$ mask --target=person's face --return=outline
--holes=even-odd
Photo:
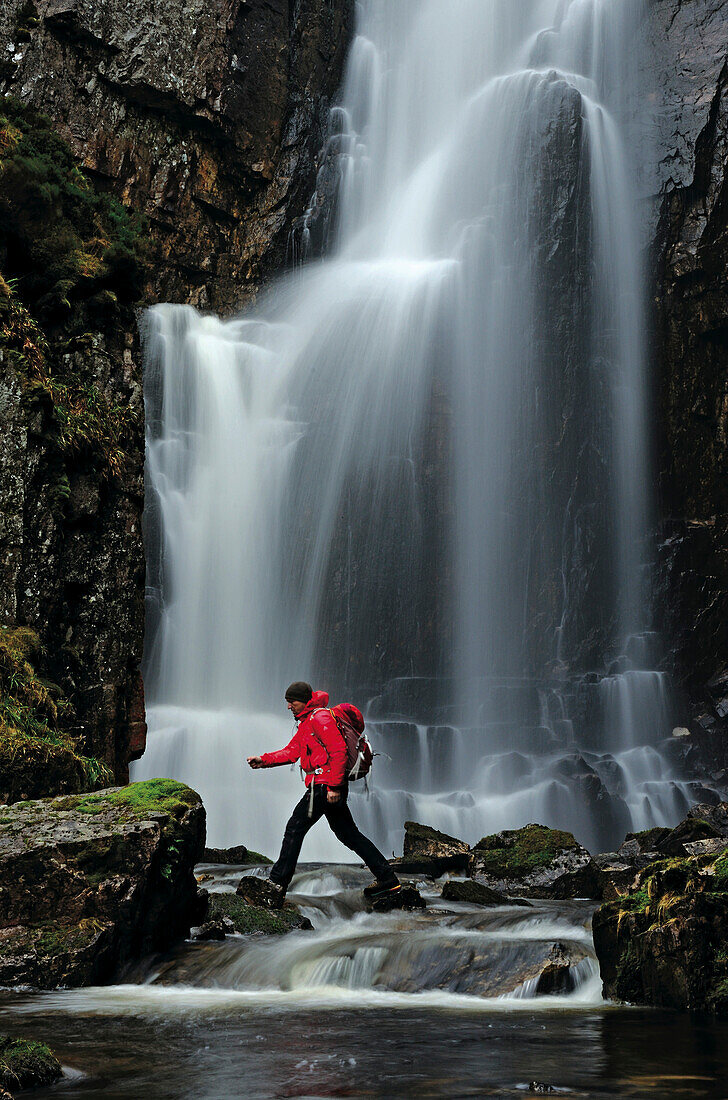
[[[306,704],[299,700],[292,700],[287,702],[287,709],[293,713],[294,717],[297,717],[304,708]]]

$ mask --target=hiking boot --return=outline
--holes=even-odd
[[[285,901],[286,891],[278,884],[269,879],[265,879],[255,876],[244,876],[239,882],[236,893],[249,904],[274,910],[281,909]]]
[[[396,877],[382,881],[376,880],[363,889],[363,893],[364,897],[370,900],[392,896],[399,892],[402,888],[398,879]]]

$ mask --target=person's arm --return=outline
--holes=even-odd
[[[294,762],[300,758],[300,742],[297,729],[292,739],[286,747],[269,753],[265,753],[259,756],[250,757],[246,758],[251,768],[255,769],[279,766],[288,763]]]

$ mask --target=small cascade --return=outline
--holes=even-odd
[[[264,994],[291,1000],[319,996],[323,1003],[350,1000],[355,989],[358,1004],[405,1006],[411,998],[476,1008],[530,999],[532,1005],[601,1004],[601,985],[589,929],[592,904],[573,902],[535,902],[533,910],[511,905],[491,911],[463,904],[448,906],[430,886],[428,911],[382,915],[364,913],[361,891],[367,872],[332,866],[323,870],[305,871],[295,877],[290,896],[314,923],[315,934],[290,934],[283,938],[232,938],[211,950],[203,946],[186,950],[147,977],[147,985],[173,987],[181,983],[196,989],[218,989],[259,998]],[[211,889],[230,890],[227,870],[207,867],[214,876]]]

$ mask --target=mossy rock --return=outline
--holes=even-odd
[[[657,826],[634,833],[628,833],[625,839],[627,841],[636,840],[641,852],[649,852],[657,849],[661,842],[665,840],[670,834],[672,830],[666,827]]]
[[[506,831],[482,838],[474,847],[473,851],[478,854],[478,864],[485,872],[501,878],[523,878],[535,870],[549,865],[561,852],[575,850],[580,847],[571,833],[551,829],[535,823],[518,830]]]
[[[236,932],[243,934],[255,934],[278,935],[297,930],[310,930],[312,926],[309,920],[301,915],[292,903],[286,903],[281,910],[271,910],[261,907],[248,905],[242,898],[230,893],[214,893],[210,895],[207,920],[214,921],[227,917],[233,922]]]
[[[685,855],[655,860],[637,874],[633,888],[628,893],[601,906],[593,915],[594,944],[599,959],[605,995],[630,1002],[694,1010],[706,1010],[719,1014],[728,1014],[728,852],[717,854]],[[687,819],[698,824],[683,830],[673,830],[674,834],[692,836],[701,823],[699,819]]]
[[[203,862],[224,865],[266,865],[274,863],[270,858],[242,845],[223,849],[213,848],[206,848],[203,854]]]
[[[127,811],[130,816],[142,819],[151,815],[164,814],[179,819],[192,807],[199,805],[200,796],[185,784],[167,778],[157,778],[130,784],[124,787],[110,788],[86,795],[64,799],[63,804],[55,803],[60,808],[71,810],[81,814],[98,815],[110,809]]]
[[[19,1089],[28,1089],[51,1085],[62,1077],[62,1070],[60,1062],[50,1049],[44,1043],[22,1039],[0,1036],[0,1087],[12,1091]]]

